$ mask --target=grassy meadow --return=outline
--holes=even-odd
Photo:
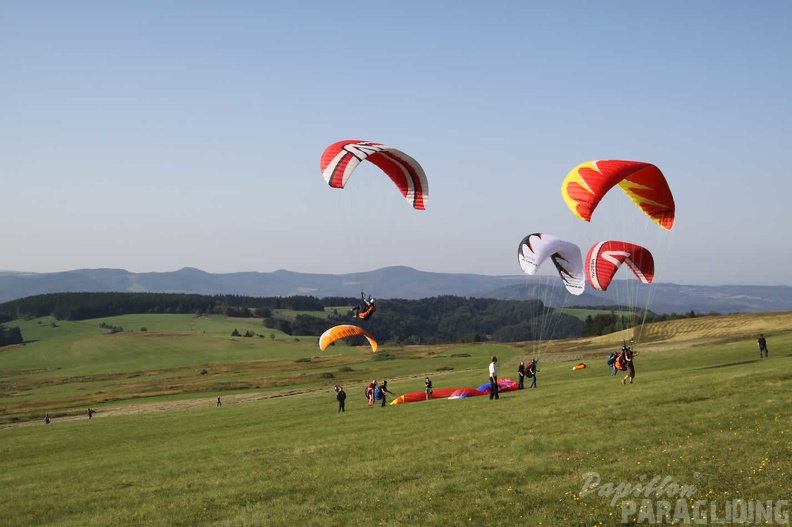
[[[645,483],[657,475],[693,489],[686,501],[789,500],[792,477],[792,313],[766,313],[672,321],[645,327],[636,361],[636,384],[624,386],[605,363],[605,357],[626,335],[549,343],[540,355],[537,389],[504,393],[496,402],[484,397],[368,407],[362,392],[368,380],[387,378],[394,394],[423,390],[423,377],[430,374],[436,387],[477,387],[486,381],[490,354],[499,356],[499,376],[516,378],[517,363],[534,354],[534,345],[485,344],[438,346],[383,347],[378,353],[340,345],[319,353],[315,337],[292,337],[260,326],[260,321],[177,315],[141,315],[73,322],[38,319],[18,322],[29,344],[0,350],[0,524],[9,526],[208,525],[226,526],[469,525],[595,526],[646,523],[640,512],[625,515],[609,486]],[[332,385],[343,384],[348,394],[346,413],[337,414]],[[760,361],[754,338],[761,331],[767,336],[771,358]],[[263,335],[250,338],[229,336],[234,329]],[[102,323],[124,327],[125,333],[108,334]],[[598,474],[598,492],[583,486]],[[85,414],[88,406],[99,411],[90,421]],[[574,372],[571,366],[583,361],[588,368]],[[54,419],[43,425],[45,411]]]

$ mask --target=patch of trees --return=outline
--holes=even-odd
[[[235,328],[230,336],[234,337],[238,337],[242,336],[247,338],[251,338],[257,335],[254,332],[250,330],[246,331],[244,335],[240,334],[238,330],[238,329]]]
[[[675,313],[658,315],[653,313],[647,313],[645,320],[635,314],[618,314],[614,311],[606,312],[592,316],[591,314],[586,318],[582,336],[586,337],[591,336],[601,336],[637,326],[643,323],[659,322],[671,320],[691,318],[696,318],[704,315],[691,310],[690,312],[679,314]],[[718,313],[709,313],[709,316],[714,315],[718,315]],[[624,309],[618,307],[614,309]]]
[[[11,345],[20,344],[24,343],[24,341],[20,328],[16,326],[10,328],[6,328],[0,325],[0,347]]]
[[[101,328],[109,330],[111,334],[120,333],[120,332],[124,332],[124,330],[122,326],[113,326],[108,324],[104,322],[103,321],[100,325]]]

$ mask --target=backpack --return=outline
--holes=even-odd
[[[382,388],[381,387],[377,387],[374,393],[375,399],[380,400],[383,398]]]
[[[613,366],[616,361],[618,354],[614,352],[610,354],[610,355],[607,359],[607,365],[609,366]]]
[[[535,363],[529,363],[525,370],[525,375],[530,378],[534,377],[535,367]]]

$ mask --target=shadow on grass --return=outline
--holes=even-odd
[[[708,366],[697,369],[701,370],[712,369],[729,367],[734,366],[739,366],[759,362],[759,358],[754,360],[748,360],[744,361],[727,363],[723,364]]]

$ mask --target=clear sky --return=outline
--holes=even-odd
[[[694,1],[403,1],[395,2],[102,2],[1,2],[0,19],[0,270],[47,272],[86,268],[122,268],[133,272],[172,271],[187,266],[213,272],[293,270],[298,272],[349,273],[402,264],[424,271],[519,275],[517,244],[527,233],[546,232],[587,247],[602,239],[621,239],[644,245],[656,255],[656,281],[703,285],[740,284],[792,285],[792,234],[788,231],[792,190],[792,1]],[[616,188],[598,207],[590,224],[575,218],[561,199],[560,182],[574,166],[593,159],[623,159],[653,162],[664,171],[677,203],[675,229],[662,232]],[[427,173],[430,193],[426,212],[413,210],[389,179],[371,164],[362,164],[343,190],[331,189],[322,178],[318,163],[324,147],[340,139],[364,139],[388,144],[417,158]]]

